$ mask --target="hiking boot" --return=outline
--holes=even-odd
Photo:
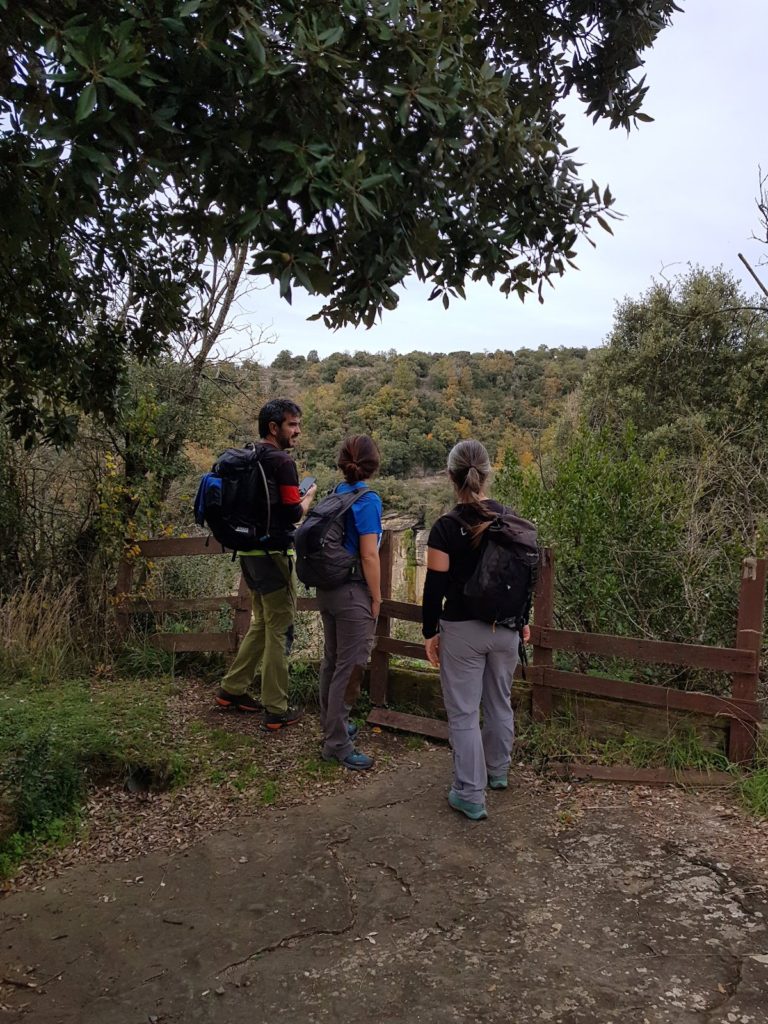
[[[347,733],[350,740],[353,740],[357,737],[359,729],[357,724],[353,722],[349,722],[347,728]]]
[[[283,728],[297,723],[302,717],[302,711],[294,707],[288,707],[284,712],[275,712],[265,711],[264,720],[264,728],[268,731],[278,731]]]
[[[225,709],[233,709],[245,712],[261,712],[264,710],[262,704],[257,700],[247,693],[240,695],[231,694],[220,688],[215,698],[216,704]]]
[[[323,754],[323,760],[331,762],[335,761],[350,770],[357,771],[363,771],[372,769],[375,763],[373,758],[356,749],[354,749],[347,757],[341,759]]]
[[[488,786],[494,790],[506,790],[508,787],[508,777],[507,773],[496,775],[488,775]]]
[[[464,800],[459,797],[451,790],[448,795],[448,801],[450,806],[464,815],[471,820],[476,821],[482,820],[488,817],[485,807],[481,804]]]

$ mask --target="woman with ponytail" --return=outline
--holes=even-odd
[[[373,768],[374,759],[354,747],[357,726],[349,723],[349,710],[359,693],[365,667],[370,657],[375,627],[381,604],[379,549],[382,532],[381,520],[382,504],[379,495],[365,484],[379,469],[380,457],[376,443],[367,435],[354,435],[345,439],[340,448],[337,463],[345,479],[334,490],[339,493],[365,491],[344,514],[344,547],[357,557],[356,567],[347,583],[332,590],[317,589],[317,596],[324,632],[324,654],[320,669],[320,717],[324,735],[323,759],[337,762],[349,769],[359,771]]]
[[[519,631],[476,619],[462,590],[480,562],[482,534],[503,511],[503,506],[486,496],[485,490],[492,469],[485,446],[472,439],[459,442],[449,453],[447,468],[458,501],[453,510],[437,520],[430,531],[427,550],[427,569],[422,606],[423,633],[428,661],[440,669],[441,686],[448,719],[453,758],[453,783],[448,795],[449,805],[472,820],[486,819],[485,788],[506,789],[514,734],[514,721],[510,698],[512,679],[518,656]],[[482,731],[480,725],[480,707],[484,710]]]

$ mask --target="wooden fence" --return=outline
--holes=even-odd
[[[535,596],[532,635],[533,656],[526,675],[532,686],[532,714],[540,721],[550,716],[554,689],[654,707],[697,713],[726,719],[729,723],[728,754],[732,761],[742,763],[752,760],[761,712],[758,702],[759,662],[762,641],[766,583],[766,559],[746,558],[742,564],[735,646],[729,648],[658,641],[562,630],[554,627],[554,559],[551,551],[545,548]],[[381,545],[382,606],[370,668],[370,696],[374,707],[368,721],[439,737],[446,736],[446,723],[390,711],[387,706],[389,662],[393,655],[426,661],[423,645],[392,637],[393,620],[421,622],[420,605],[392,600],[393,534],[385,532]],[[242,577],[237,595],[186,599],[148,599],[131,595],[134,561],[126,559],[120,564],[116,597],[117,622],[122,631],[128,630],[132,614],[216,610],[227,604],[233,609],[232,630],[216,633],[156,633],[152,642],[165,650],[235,652],[250,623],[250,596]],[[554,664],[555,650],[722,672],[731,676],[731,695],[721,696],[641,683],[635,683],[557,669]],[[222,554],[222,548],[212,540],[197,537],[149,540],[137,543],[143,558]],[[317,610],[315,598],[299,598],[298,610]]]

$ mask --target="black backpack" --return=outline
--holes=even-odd
[[[231,448],[222,453],[214,464],[211,471],[202,477],[194,503],[195,521],[201,526],[207,526],[216,540],[224,547],[233,550],[248,550],[265,545],[269,539],[272,502],[274,498],[261,461],[269,447],[264,445],[249,445],[241,449]]]
[[[535,525],[505,508],[491,523],[483,533],[478,564],[463,589],[463,595],[470,604],[476,619],[520,630],[527,623],[530,613],[540,556]],[[466,524],[456,511],[448,514],[466,528]]]
[[[332,492],[312,507],[295,534],[295,545],[297,558],[296,569],[299,580],[307,586],[323,590],[333,590],[350,580],[363,578],[359,568],[358,555],[350,553],[343,545],[345,529],[344,516],[353,504],[367,492],[367,487],[344,493]]]

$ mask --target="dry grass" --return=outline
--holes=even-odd
[[[45,579],[37,585],[29,582],[0,602],[0,683],[23,680],[35,682],[55,680],[75,674],[84,667],[86,649],[83,643],[83,632],[76,588],[72,584],[55,588]]]

